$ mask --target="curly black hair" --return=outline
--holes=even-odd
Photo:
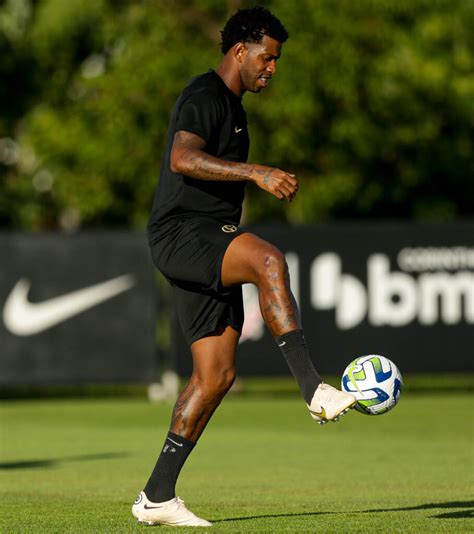
[[[260,5],[255,7],[244,9],[239,9],[227,22],[224,28],[221,32],[221,50],[224,55],[238,42],[251,43],[260,43],[265,34],[283,44],[288,38],[288,32],[277,18],[268,10]]]

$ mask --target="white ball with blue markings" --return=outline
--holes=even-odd
[[[354,409],[366,415],[378,415],[386,413],[390,410],[398,403],[403,387],[403,380],[400,372],[394,363],[389,359],[379,355],[367,355],[355,359],[346,368],[342,376],[341,385],[342,389],[356,396],[357,402]]]

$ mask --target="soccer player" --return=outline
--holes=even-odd
[[[274,337],[298,383],[311,415],[319,422],[335,421],[355,403],[355,397],[323,383],[310,358],[303,334],[296,304],[290,289],[288,271],[284,256],[277,248],[251,233],[239,228],[245,187],[249,181],[280,200],[292,201],[299,189],[295,175],[279,169],[247,162],[249,144],[246,115],[242,105],[242,96],[247,91],[258,93],[269,85],[288,34],[278,19],[262,6],[237,11],[228,21],[221,33],[224,58],[218,68],[193,78],[178,98],[171,116],[167,143],[148,229],[150,246],[155,264],[172,285],[180,324],[193,357],[193,374],[174,406],[170,428],[163,448],[149,480],[132,507],[133,514],[141,523],[183,526],[211,526],[209,522],[195,516],[175,494],[175,485],[180,471],[213,413],[234,381],[236,350],[243,323],[242,283],[253,283],[258,287],[261,312],[267,326]]]

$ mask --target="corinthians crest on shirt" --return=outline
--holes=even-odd
[[[221,227],[221,230],[226,233],[232,233],[237,231],[237,226],[230,224],[226,224]]]

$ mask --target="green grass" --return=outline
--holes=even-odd
[[[48,398],[113,397],[138,397],[143,398],[147,393],[147,386],[142,384],[83,384],[73,386],[69,385],[61,386],[30,386],[0,387],[0,399],[30,399]],[[404,374],[404,392],[419,393],[447,391],[448,392],[474,391],[474,373],[459,373],[425,374]],[[276,377],[246,377],[242,384],[237,384],[241,393],[252,395],[274,395],[296,394],[298,390],[296,383],[293,379],[287,376],[280,376]],[[324,375],[325,381],[337,386],[339,382],[339,377]]]
[[[388,533],[473,532],[473,401],[468,392],[449,393],[405,394],[393,412],[377,418],[351,412],[342,422],[321,427],[313,423],[299,398],[290,394],[269,397],[264,395],[234,395],[224,401],[183,470],[177,491],[195,513],[215,522],[211,532],[361,532]],[[130,513],[131,503],[144,484],[163,442],[169,419],[171,405],[151,405],[139,399],[4,401],[0,410],[1,437],[0,481],[1,495],[0,533],[73,532],[107,533],[150,532],[149,527],[137,525]],[[171,529],[159,526],[160,533]]]

